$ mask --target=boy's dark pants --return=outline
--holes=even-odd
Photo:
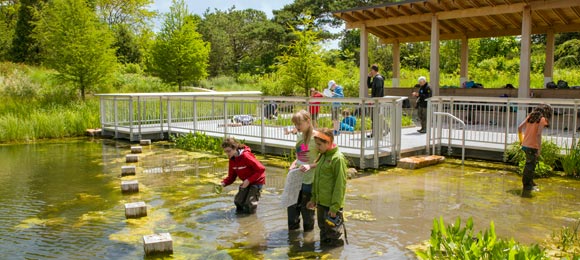
[[[525,152],[526,156],[526,162],[524,168],[522,180],[523,188],[525,190],[532,190],[534,185],[535,184],[533,180],[537,159],[537,154],[538,150],[532,148],[524,147],[523,150]]]
[[[303,184],[296,204],[292,205],[287,208],[288,222],[288,226],[289,230],[294,230],[300,228],[300,215],[302,215],[303,221],[303,227],[304,231],[309,231],[313,230],[314,226],[315,217],[314,216],[315,211],[307,208],[306,205],[310,200],[311,196],[311,192],[312,184]]]
[[[240,185],[238,193],[235,195],[234,202],[238,213],[245,213],[252,214],[256,212],[257,207],[261,192],[261,185],[250,185],[243,189]]]
[[[342,234],[340,231],[343,224],[336,226],[330,226],[326,221],[329,211],[329,207],[324,206],[320,205],[317,205],[317,219],[318,225],[320,229],[320,238],[321,242],[326,243],[332,243],[340,239]],[[342,210],[336,213],[343,219]]]

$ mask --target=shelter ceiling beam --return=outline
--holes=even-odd
[[[465,18],[471,18],[475,16],[479,16],[496,15],[514,13],[523,11],[523,7],[527,4],[522,3],[506,6],[485,7],[479,8],[471,8],[460,10],[445,11],[439,12],[437,14],[439,20],[443,20]],[[411,23],[412,22],[430,22],[433,14],[429,13],[423,14],[411,14],[404,8],[400,8],[398,9],[408,16],[403,16],[384,18],[362,21],[363,19],[356,19],[360,21],[353,22],[347,22],[347,29],[359,28],[362,24],[366,24],[369,27]]]
[[[496,30],[474,32],[443,34],[440,35],[440,40],[447,40],[460,39],[465,36],[469,38],[480,38],[497,37],[506,36],[521,35],[521,28],[512,28],[514,29]],[[532,29],[532,34],[545,34],[551,30],[555,33],[577,32],[580,27],[580,24],[570,24],[568,25],[553,27],[545,26],[541,27],[537,27]],[[417,36],[394,38],[383,39],[384,44],[389,44],[396,40],[400,42],[413,42],[430,41],[430,35],[425,35],[423,36]]]
[[[546,18],[542,12],[538,10],[533,12],[545,23],[549,26],[553,25],[552,24],[549,19]]]
[[[578,18],[580,18],[580,9],[577,7],[573,7],[571,8],[574,13],[577,17]]]
[[[568,22],[566,18],[564,16],[560,11],[561,10],[555,9],[552,10],[554,13],[563,24],[568,24]]]

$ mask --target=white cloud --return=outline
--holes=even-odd
[[[265,12],[267,16],[271,18],[273,16],[272,11],[281,9],[286,5],[291,3],[295,0],[219,0],[202,0],[192,1],[185,1],[189,11],[195,14],[201,15],[209,8],[211,12],[215,9],[224,11],[234,6],[237,10],[254,9]],[[173,2],[169,0],[155,0],[149,9],[158,11],[161,13],[169,12],[169,8]]]

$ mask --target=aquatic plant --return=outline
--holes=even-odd
[[[190,151],[203,151],[208,152],[214,154],[221,154],[223,151],[221,147],[223,140],[219,138],[209,136],[203,133],[195,132],[197,133],[191,133],[179,136],[171,136],[170,140],[175,143],[178,148]]]
[[[561,160],[562,166],[564,171],[567,176],[576,177],[580,177],[580,142],[577,144],[572,146],[572,148],[566,150],[566,154]]]
[[[494,222],[490,222],[490,228],[482,233],[481,231],[475,234],[473,230],[473,223],[472,218],[468,219],[464,227],[461,227],[461,219],[458,217],[454,224],[446,226],[441,216],[439,219],[435,218],[433,222],[433,227],[428,249],[424,251],[420,250],[415,252],[419,258],[424,259],[548,259],[545,254],[544,250],[537,245],[525,246],[519,244],[512,239],[507,240],[496,237]]]
[[[547,246],[552,249],[548,251],[554,258],[558,257],[564,259],[580,259],[580,218],[571,227],[563,226],[558,232],[554,232],[551,237],[551,241],[547,242]]]

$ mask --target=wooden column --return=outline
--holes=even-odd
[[[522,13],[523,18],[522,19],[521,49],[520,62],[520,70],[519,81],[518,98],[529,98],[530,82],[530,66],[531,44],[531,29],[532,23],[531,14],[531,10],[529,6],[526,6]]]
[[[544,72],[544,87],[543,85],[544,89],[546,85],[549,82],[553,81],[553,74],[554,58],[554,54],[555,40],[554,33],[551,29],[547,32],[546,39],[546,58]]]
[[[367,97],[368,95],[367,77],[368,75],[368,35],[366,25],[363,24],[360,29],[360,61],[359,68],[360,72],[359,95],[360,98]]]
[[[398,40],[395,40],[393,44],[393,68],[392,87],[397,89],[400,85],[400,44]]]
[[[530,91],[530,72],[531,68],[530,64],[531,58],[530,59],[531,51],[531,28],[532,24],[531,13],[531,8],[527,6],[523,8],[522,17],[522,26],[521,45],[520,66],[520,70],[518,92],[518,98],[528,98]],[[527,113],[524,107],[519,107],[516,118],[518,123],[523,121],[525,118]]]
[[[461,43],[460,64],[460,88],[468,79],[468,56],[469,52],[468,45],[468,40],[467,36],[463,36],[461,39]]]
[[[439,94],[439,48],[440,44],[439,43],[439,23],[436,15],[433,15],[431,25],[431,41],[430,64],[430,76],[429,83],[432,90],[432,96],[438,96]]]

